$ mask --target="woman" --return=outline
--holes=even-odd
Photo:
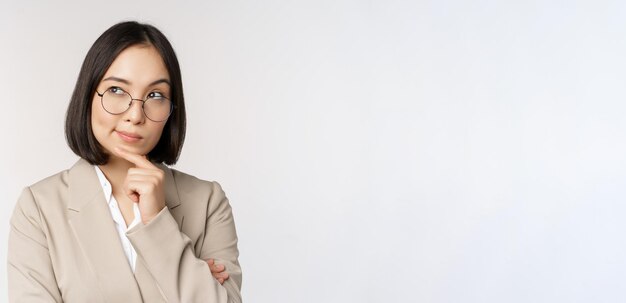
[[[186,118],[180,70],[176,56],[166,37],[153,26],[132,22],[124,22],[115,25],[102,34],[92,46],[84,60],[66,116],[66,138],[71,149],[81,158],[70,168],[24,189],[12,214],[8,256],[9,299],[15,302],[240,302],[241,271],[238,261],[237,237],[230,205],[218,183],[205,181],[164,166],[176,163],[184,141]]]

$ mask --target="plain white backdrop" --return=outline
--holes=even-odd
[[[85,53],[99,35],[116,22],[132,19],[157,25],[172,42],[181,62],[188,113],[188,137],[177,169],[222,184],[233,206],[240,242],[244,301],[254,302],[626,302],[626,93],[626,1],[398,1],[394,0],[240,1],[77,1],[3,1],[0,5],[0,127],[1,133],[0,218],[0,301],[6,300],[6,247],[11,211],[22,188],[70,166],[77,160],[64,141],[63,118]]]

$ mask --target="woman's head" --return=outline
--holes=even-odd
[[[115,25],[103,33],[90,48],[84,61],[67,111],[65,131],[68,144],[75,153],[92,164],[102,165],[107,163],[114,147],[121,145],[134,152],[146,155],[152,162],[174,164],[177,160],[183,145],[186,121],[182,82],[179,65],[174,51],[166,37],[155,27],[135,22],[124,22]],[[113,104],[122,104],[110,102],[114,96],[121,99],[127,98],[129,105],[128,110],[111,108]],[[155,106],[149,106],[169,100],[173,109],[169,117]],[[143,101],[149,100],[142,111]],[[130,102],[130,95],[135,100]]]

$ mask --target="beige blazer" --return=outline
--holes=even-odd
[[[72,168],[52,176],[24,189],[11,216],[8,255],[9,302],[241,302],[240,290],[242,277],[238,258],[237,237],[230,205],[221,187],[215,182],[204,181],[162,165],[165,174],[164,185],[167,206],[148,225],[138,224],[126,233],[137,253],[136,270],[132,271],[124,252],[94,167],[81,158]],[[221,286],[212,275],[204,259],[215,258],[217,263],[224,264],[230,278]]]

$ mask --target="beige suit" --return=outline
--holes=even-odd
[[[137,253],[136,268],[133,272],[126,257],[94,168],[81,158],[72,168],[47,178],[27,188],[22,192],[11,218],[8,255],[9,302],[240,302],[241,272],[238,260],[237,238],[231,208],[221,188],[217,183],[204,181],[161,165],[165,173],[164,187],[167,206],[148,225],[138,224],[126,233]],[[217,263],[224,264],[230,277],[222,286],[214,279],[204,259],[215,258]]]

